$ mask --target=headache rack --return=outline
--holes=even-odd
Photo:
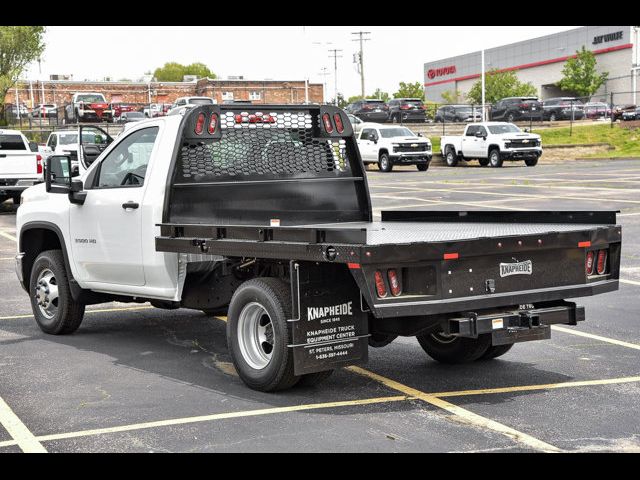
[[[343,111],[335,107],[323,105],[230,105],[200,105],[185,112],[175,148],[165,198],[163,224],[175,226],[199,225],[232,226],[252,225],[257,226],[314,224],[371,220],[371,208],[364,169],[349,120]]]

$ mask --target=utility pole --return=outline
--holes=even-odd
[[[325,99],[326,93],[326,78],[329,74],[329,72],[327,67],[322,67],[321,70],[322,71],[318,74],[323,77],[323,103],[326,103],[326,97]]]
[[[334,58],[334,101],[337,107],[338,101],[337,97],[338,93],[338,85],[337,76],[338,66],[337,59],[343,56],[339,54],[343,51],[340,49],[329,49],[330,54],[331,52],[330,58]]]
[[[364,41],[369,41],[371,38],[365,38],[365,35],[368,35],[372,32],[366,32],[361,31],[357,32],[352,32],[352,35],[356,35],[359,37],[351,40],[354,41],[359,41],[359,50],[358,59],[359,71],[361,78],[361,95],[364,99],[365,95],[365,84],[364,67],[363,44]]]

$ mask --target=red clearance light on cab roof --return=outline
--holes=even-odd
[[[204,130],[205,117],[204,113],[200,113],[197,118],[197,119],[195,127],[195,134],[200,135],[202,135]]]
[[[400,282],[397,273],[396,269],[388,269],[387,274],[388,278],[391,292],[393,296],[398,296],[402,293]]]
[[[210,119],[208,127],[208,132],[211,136],[215,132],[218,124],[218,117],[217,113],[212,113]]]
[[[329,115],[330,114],[327,113],[323,114],[322,119],[325,131],[328,133],[332,133],[334,129]]]
[[[587,276],[589,276],[593,275],[594,271],[595,263],[595,253],[594,251],[590,251],[586,253],[585,265],[585,269]]]
[[[337,132],[341,134],[344,132],[344,125],[342,121],[341,117],[339,113],[335,113],[333,117],[336,127]]]
[[[599,250],[598,253],[596,265],[596,270],[598,275],[602,275],[606,273],[606,272],[607,250],[602,249],[604,250]]]
[[[379,298],[383,298],[387,296],[387,292],[386,287],[382,273],[378,270],[376,270],[374,275],[375,281],[376,291]]]
[[[581,241],[583,242],[579,242],[578,245],[579,248],[587,248],[591,247],[591,242],[589,241]]]
[[[459,258],[459,254],[457,253],[445,253],[443,257],[445,261],[446,260],[450,260],[457,259]]]

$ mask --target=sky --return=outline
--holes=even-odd
[[[45,53],[40,64],[34,62],[24,77],[31,80],[48,79],[50,74],[72,74],[75,80],[138,79],[146,72],[171,61],[187,64],[194,62],[203,62],[220,78],[243,75],[245,79],[301,80],[306,78],[315,83],[326,83],[326,100],[334,97],[334,62],[328,49],[341,49],[337,70],[338,91],[347,97],[360,94],[360,77],[353,62],[359,44],[351,33],[361,31],[370,32],[364,45],[365,90],[368,95],[377,88],[392,93],[397,90],[399,81],[412,82],[423,81],[423,63],[576,28],[569,26],[349,26],[195,27],[169,27],[47,26]]]

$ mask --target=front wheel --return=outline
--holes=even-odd
[[[458,161],[458,157],[455,152],[455,150],[451,147],[447,147],[447,149],[445,155],[446,164],[450,167],[454,167],[457,165]]]
[[[294,375],[293,352],[288,346],[291,342],[291,332],[287,321],[291,316],[291,296],[289,284],[275,278],[256,278],[245,282],[235,291],[229,306],[227,326],[227,342],[233,363],[241,379],[252,389],[267,392],[287,389],[295,385],[301,378]]]
[[[416,337],[420,345],[423,349],[430,357],[439,362],[449,364],[456,364],[472,362],[481,358],[491,346],[491,336],[486,334],[480,335],[477,339],[458,337],[449,335],[439,332],[424,334]]]
[[[509,123],[513,123],[515,119],[515,117],[513,113],[510,113],[509,115],[508,113],[507,120]]]
[[[85,305],[74,300],[71,294],[63,255],[60,250],[49,250],[41,253],[35,260],[30,277],[29,289],[32,308],[36,322],[43,332],[55,335],[70,334],[78,329],[82,321],[85,309]]]
[[[538,157],[534,157],[536,158],[529,158],[525,159],[525,162],[526,166],[531,167],[533,167],[537,165],[538,161]]]
[[[428,170],[429,164],[417,164],[416,166],[418,170],[419,171],[423,172]]]
[[[503,163],[503,160],[500,155],[500,151],[498,149],[494,149],[489,152],[489,163],[492,167],[497,168],[502,167]]]
[[[393,168],[393,163],[389,157],[388,153],[383,153],[381,154],[380,155],[378,164],[379,166],[379,170],[385,172],[391,172]]]

